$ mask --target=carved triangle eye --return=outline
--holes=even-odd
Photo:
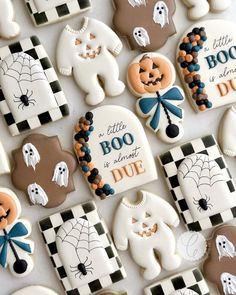
[[[132,222],[133,224],[138,222],[139,221],[134,218],[132,218]]]
[[[148,218],[152,216],[150,214],[146,212],[145,215],[146,218]]]
[[[143,223],[142,226],[143,228],[147,228],[149,226],[147,224]]]
[[[145,70],[141,68],[140,67],[139,73],[141,73],[145,72]]]
[[[77,38],[75,41],[75,45],[79,45],[83,43],[82,42],[81,40]]]
[[[90,34],[90,35],[90,40],[97,38],[94,36],[96,35]]]
[[[154,62],[152,68],[153,69],[159,68],[158,67]]]

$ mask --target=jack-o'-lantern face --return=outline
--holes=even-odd
[[[160,57],[150,57],[145,54],[139,62],[140,63],[135,63],[130,65],[128,71],[128,78],[130,85],[136,93],[140,94],[149,93],[155,93],[170,86],[172,82],[172,70],[169,63],[164,59]]]
[[[151,214],[147,212],[145,212],[144,217],[140,219],[141,218],[137,219],[133,217],[132,218],[132,229],[134,233],[140,237],[144,238],[146,237],[150,237],[156,233],[158,229],[158,225],[154,222],[153,222]]]
[[[79,57],[83,59],[94,59],[101,54],[102,47],[97,45],[96,37],[97,36],[92,33],[87,33],[87,35],[83,34],[83,36],[77,37],[75,40],[75,44],[77,52]]]
[[[5,193],[0,192],[0,230],[2,230],[6,228],[6,227],[14,222],[17,217],[17,206],[13,198],[9,195]]]

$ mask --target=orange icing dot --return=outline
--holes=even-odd
[[[91,184],[91,188],[94,190],[95,190],[99,187],[95,184]]]
[[[181,57],[185,57],[186,55],[186,51],[182,50],[179,52],[179,56]]]
[[[185,59],[187,62],[191,62],[193,60],[193,56],[189,54],[187,55],[186,55]]]
[[[184,43],[189,43],[189,38],[187,37],[186,36],[183,40]]]
[[[84,173],[84,176],[88,177],[88,176],[92,175],[91,174],[89,170],[88,172]]]
[[[98,188],[103,188],[104,184],[104,182],[105,181],[101,180],[98,185]]]
[[[197,42],[195,41],[193,42],[192,43],[193,46],[197,46]]]
[[[199,110],[201,111],[205,111],[206,110],[206,106],[205,105],[201,105],[200,107],[199,105]]]

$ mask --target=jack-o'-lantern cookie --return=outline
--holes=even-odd
[[[236,238],[236,227],[228,225],[219,228],[216,230],[213,236],[209,241],[209,252],[208,257],[204,263],[203,268],[204,275],[208,280],[216,285],[221,295],[231,295],[236,294]]]
[[[168,143],[173,143],[181,139],[184,133],[182,123],[184,116],[184,111],[179,106],[184,100],[184,94],[181,88],[174,86],[176,75],[173,64],[163,55],[156,53],[149,53],[140,55],[128,66],[127,77],[129,87],[135,96],[140,97],[136,104],[136,109],[139,116],[143,118],[147,118],[147,127],[157,134],[159,138]]]
[[[9,268],[12,274],[18,277],[22,277],[28,275],[33,269],[33,262],[29,254],[32,254],[34,250],[34,243],[28,239],[25,239],[31,234],[31,225],[27,220],[19,219],[21,212],[21,206],[19,201],[16,195],[11,190],[4,188],[0,188],[0,266],[4,268],[10,267]]]
[[[12,174],[12,182],[16,188],[25,192],[28,197],[31,204],[36,205],[41,205],[47,208],[50,208],[58,206],[65,201],[67,194],[75,190],[72,176],[76,168],[76,161],[71,153],[63,151],[57,136],[49,137],[39,134],[33,134],[24,139],[21,147],[13,152],[14,168]]]
[[[132,50],[135,49],[139,49],[142,51],[154,51],[162,47],[167,42],[168,38],[176,33],[175,25],[172,19],[176,8],[174,0],[166,0],[162,1],[156,0],[114,0],[115,8],[116,8],[113,21],[116,31],[122,36],[126,37]]]
[[[142,126],[138,119],[132,112],[125,108],[118,106],[109,105],[97,108],[85,114],[85,116],[80,118],[75,127],[74,142],[74,148],[82,171],[94,195],[102,199],[115,195],[135,187],[148,183],[157,179],[157,174],[155,164],[148,141]]]
[[[13,293],[12,295],[33,295],[31,294],[38,295],[58,295],[58,294],[50,289],[49,289],[45,287],[39,286],[28,286],[30,287],[26,287]]]
[[[185,87],[189,100],[193,107],[197,112],[201,112],[223,106],[232,103],[236,101],[236,81],[235,77],[236,57],[236,24],[223,20],[209,20],[196,24],[186,31],[178,46],[177,53],[177,62],[179,73]]]

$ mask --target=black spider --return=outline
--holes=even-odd
[[[29,91],[28,88],[26,94],[22,94],[21,96],[17,96],[15,95],[13,96],[19,100],[14,100],[14,102],[19,103],[20,103],[18,107],[18,109],[22,107],[22,111],[24,108],[24,107],[28,107],[30,104],[34,106],[36,102],[36,100],[35,99],[31,99],[29,98],[33,95],[33,91],[32,90],[30,94],[29,95]]]
[[[200,211],[199,212],[210,210],[211,210],[213,206],[210,202],[209,204],[210,198],[210,197],[205,195],[205,198],[202,198],[198,200],[194,198],[194,202],[192,202],[196,205],[198,205],[198,208],[196,208]]]
[[[86,276],[89,273],[93,274],[92,273],[93,267],[91,267],[92,263],[92,261],[90,262],[86,265],[87,261],[88,261],[88,257],[86,257],[86,260],[82,263],[77,264],[79,265],[74,266],[70,266],[71,270],[72,273],[76,272],[75,276],[76,278],[79,274],[79,278],[80,280],[82,276]]]

